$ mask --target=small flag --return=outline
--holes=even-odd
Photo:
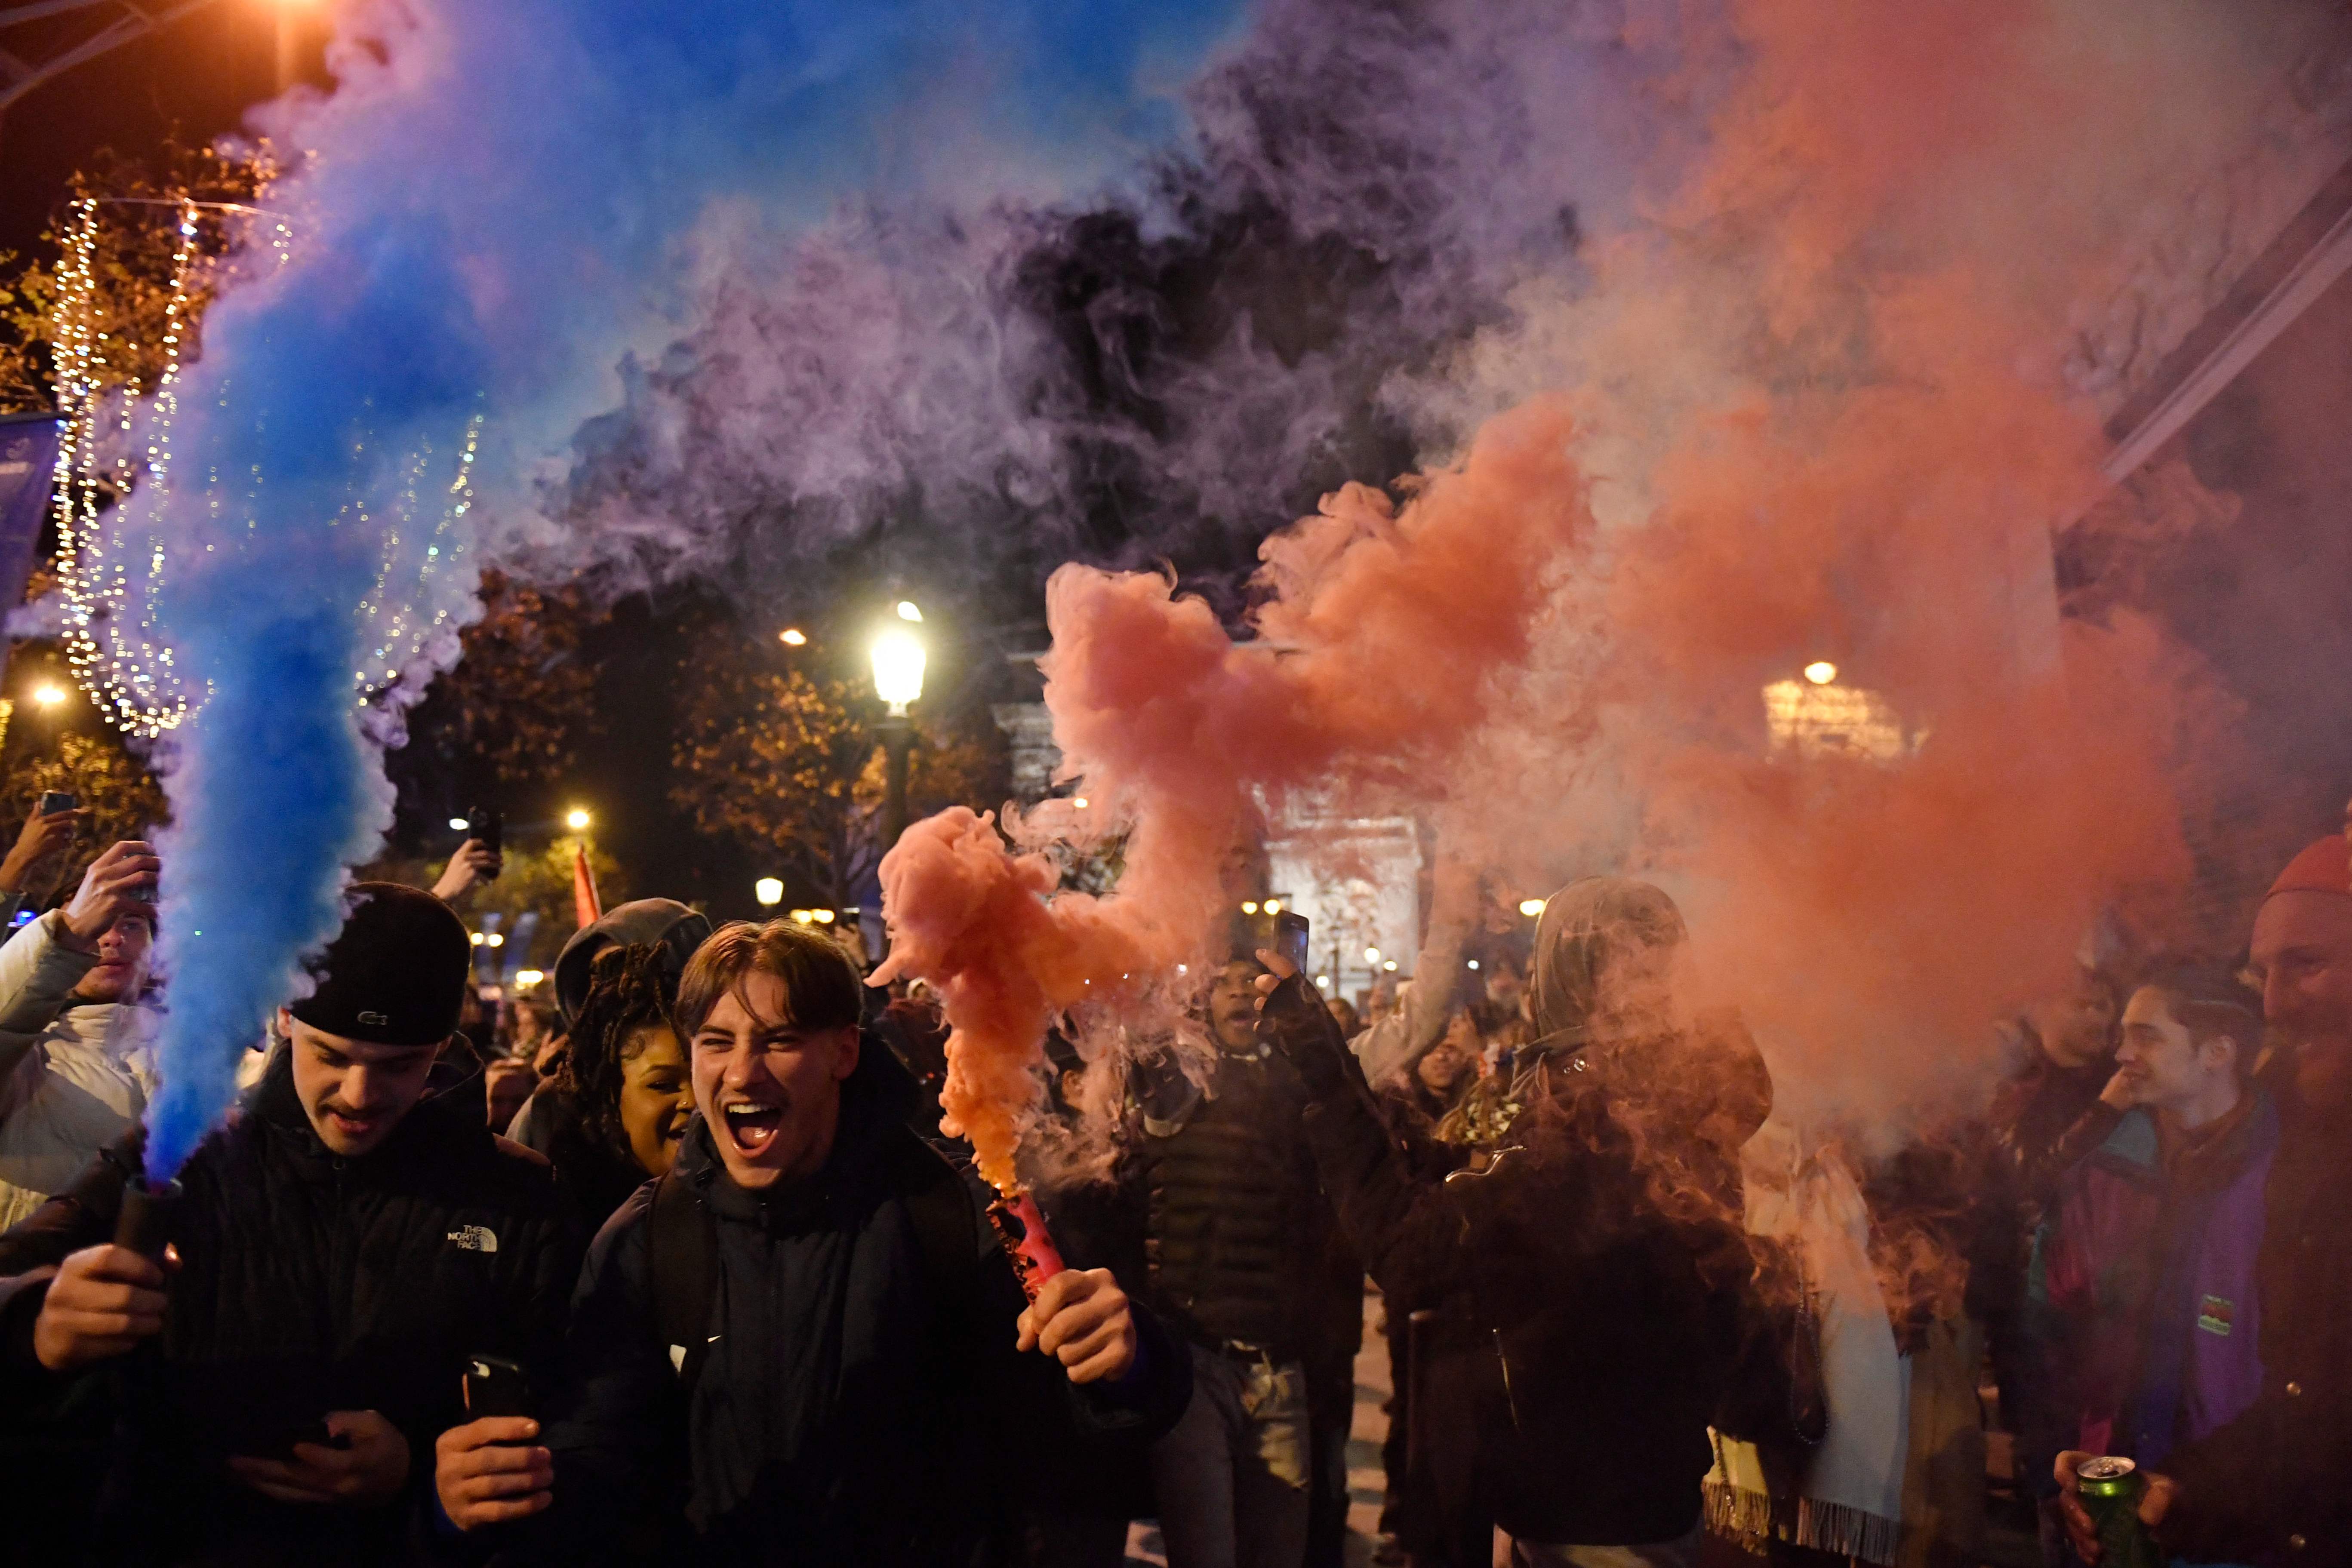
[[[593,873],[586,856],[584,843],[575,846],[574,887],[577,924],[583,928],[602,917],[601,901]]]

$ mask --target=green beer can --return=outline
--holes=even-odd
[[[2077,1468],[2080,1500],[2095,1523],[2102,1550],[2101,1568],[2162,1568],[2163,1559],[2137,1515],[2137,1507],[2146,1484],[2130,1458],[2107,1456],[2083,1460]]]

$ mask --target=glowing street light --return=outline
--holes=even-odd
[[[1241,906],[1243,912],[1246,915],[1255,915],[1258,912],[1259,906],[1255,901],[1244,901]]]
[[[1277,915],[1281,913],[1284,906],[1281,901],[1277,899],[1266,901],[1264,905],[1265,912],[1270,915]]]
[[[896,627],[884,629],[875,639],[869,649],[876,689],[894,716],[904,716],[909,705],[920,698],[928,658],[921,641],[909,631]]]
[[[1398,961],[1391,959],[1382,961],[1381,967],[1383,971],[1392,973],[1397,971],[1399,967]]]
[[[1518,906],[1518,911],[1523,917],[1535,918],[1541,915],[1546,906],[1547,901],[1541,898],[1531,898],[1521,901]]]
[[[835,923],[837,915],[831,909],[811,909],[808,913],[813,922],[819,925],[830,925]]]
[[[494,949],[502,946],[505,939],[503,934],[496,932],[485,934],[483,940],[484,945]]]
[[[537,986],[545,979],[544,971],[533,968],[524,968],[516,972],[515,978],[517,985],[520,988],[528,988]]]
[[[567,827],[576,832],[586,831],[590,827],[593,818],[586,809],[575,807],[567,812],[564,820]]]
[[[899,601],[896,606],[896,613],[900,620],[914,623],[921,623],[924,618],[918,606],[910,601]]]
[[[771,908],[780,904],[784,893],[784,885],[782,880],[772,877],[764,877],[755,880],[754,892],[757,902],[762,908]]]
[[[1815,685],[1826,685],[1835,683],[1839,673],[1836,664],[1824,660],[1811,663],[1804,666],[1802,673],[1806,680]]]
[[[886,753],[886,797],[882,827],[882,847],[886,852],[896,845],[908,826],[908,783],[913,728],[908,717],[908,706],[921,697],[927,656],[921,639],[905,626],[885,626],[876,636],[869,649],[876,691],[887,706],[887,716],[879,728]],[[902,620],[919,621],[919,614],[908,601],[898,606]]]
[[[1367,965],[1378,965],[1381,960],[1381,951],[1375,946],[1367,946],[1364,950],[1364,958]]]
[[[32,694],[35,703],[43,708],[53,708],[66,702],[68,695],[64,688],[52,683],[45,683],[36,687]]]
[[[796,628],[787,628],[780,632],[780,641],[787,646],[799,647],[805,645],[808,640],[804,632]]]
[[[468,819],[464,817],[454,817],[448,820],[448,825],[451,830],[460,831],[467,831],[470,827],[470,822]]]

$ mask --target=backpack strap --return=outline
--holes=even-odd
[[[689,1184],[674,1169],[657,1180],[651,1205],[649,1242],[654,1326],[684,1387],[690,1392],[709,1354],[709,1326],[719,1281],[718,1244],[714,1221]]]
[[[977,1212],[973,1192],[961,1170],[921,1139],[909,1133],[893,1136],[890,1145],[893,1178],[906,1203],[922,1272],[934,1310],[945,1316],[961,1316],[971,1304],[982,1256],[978,1242]]]
[[[928,1145],[910,1135],[899,1141],[898,1164],[908,1178],[907,1203],[926,1278],[942,1301],[968,1291],[980,1259],[974,1197],[961,1171]]]

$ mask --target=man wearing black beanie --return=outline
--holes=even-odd
[[[126,1183],[140,1168],[142,1134],[134,1134],[0,1242],[0,1423],[26,1422],[107,1396],[121,1400],[117,1440],[94,1459],[96,1496],[25,1500],[12,1518],[99,1561],[373,1563],[403,1558],[434,1524],[434,1442],[467,1419],[461,1380],[478,1354],[543,1365],[579,1264],[579,1235],[544,1160],[484,1128],[475,1067],[448,1059],[472,953],[463,923],[430,894],[394,883],[356,883],[344,929],[312,967],[316,988],[277,1015],[282,1041],[239,1113],[190,1157],[162,1259],[110,1245]]]

